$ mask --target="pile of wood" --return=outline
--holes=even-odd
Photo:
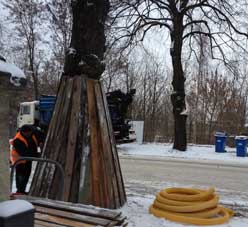
[[[43,158],[55,160],[61,164],[65,172],[64,181],[63,200],[73,202],[93,205],[112,209],[121,207],[125,203],[126,198],[122,175],[114,138],[112,126],[105,94],[99,81],[87,78],[86,76],[82,75],[83,76],[63,77],[59,88],[54,113],[49,128],[46,142],[44,146]],[[51,164],[39,164],[36,169],[30,192],[32,196],[43,197],[53,199],[59,199],[61,177],[59,171]]]
[[[101,227],[105,226],[109,227],[116,226],[126,226],[128,222],[125,222],[126,218],[122,216],[121,212],[118,212],[106,209],[98,208],[91,206],[84,205],[58,201],[50,200],[41,200],[37,198],[31,197],[27,197],[23,198],[30,202],[34,205],[35,209],[35,227],[95,227],[93,226]]]

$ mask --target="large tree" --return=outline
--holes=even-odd
[[[171,44],[170,53],[172,61],[173,73],[173,82],[172,80],[173,92],[171,95],[171,101],[173,106],[174,122],[174,148],[182,151],[186,151],[187,145],[186,129],[187,111],[185,100],[185,82],[186,78],[184,73],[182,61],[184,46],[190,47],[194,52],[194,40],[203,36],[207,37],[209,46],[211,50],[212,58],[223,60],[226,65],[228,65],[228,57],[227,50],[237,50],[237,48],[242,48],[242,40],[248,36],[245,27],[243,19],[246,15],[247,4],[246,0],[237,1],[223,0],[115,0],[113,3],[114,8],[113,12],[114,22],[119,19],[120,21],[116,24],[120,35],[116,39],[126,38],[128,44],[138,41],[143,40],[147,33],[155,27],[167,30],[169,32]]]
[[[95,205],[108,208],[118,208],[124,204],[126,200],[124,185],[121,173],[120,166],[109,114],[107,106],[107,101],[99,80],[104,69],[103,59],[105,50],[105,23],[109,9],[109,0],[72,0],[72,5],[73,21],[71,42],[65,60],[64,72],[61,79],[53,115],[49,127],[46,140],[43,151],[43,157],[58,161],[62,166],[64,170],[64,186],[63,197],[59,196],[57,192],[61,190],[61,176],[50,164],[45,167],[39,164],[33,179],[31,189],[31,194],[37,196]]]

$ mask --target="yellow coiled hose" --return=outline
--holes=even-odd
[[[233,211],[227,208],[218,205],[219,199],[218,195],[215,192],[214,187],[207,190],[184,188],[169,188],[159,192],[156,196],[154,203],[150,207],[149,212],[157,217],[164,218],[173,221],[187,224],[202,225],[213,225],[222,224],[226,222],[234,215]]]

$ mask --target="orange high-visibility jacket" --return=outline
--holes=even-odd
[[[10,150],[10,160],[12,165],[14,165],[14,164],[20,157],[20,156],[16,150],[15,149],[13,145],[15,140],[18,139],[23,142],[26,146],[28,149],[28,143],[26,139],[22,136],[20,132],[18,132],[14,138],[10,142],[11,147]],[[32,138],[34,141],[36,145],[37,146],[38,146],[38,142],[34,134],[32,137]],[[28,161],[22,160],[24,161],[20,161],[19,163],[25,163]]]

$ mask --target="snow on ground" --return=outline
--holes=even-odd
[[[127,203],[121,210],[124,216],[125,214],[128,218],[129,227],[186,227],[184,226],[191,227],[195,227],[195,225],[186,225],[169,221],[161,218],[157,218],[152,215],[148,213],[149,206],[153,203],[154,197],[155,196],[151,196],[147,195],[148,196],[134,196],[128,197],[128,199]],[[248,218],[240,217],[233,217],[230,221],[222,225],[216,225],[216,227],[247,227],[248,225]]]
[[[169,221],[162,218],[157,218],[150,214],[148,210],[150,206],[153,202],[155,198],[156,193],[161,190],[165,188],[172,187],[184,187],[203,188],[202,186],[196,185],[183,185],[173,182],[154,182],[151,186],[151,182],[137,181],[129,180],[125,183],[127,195],[127,202],[125,206],[119,210],[122,211],[123,215],[127,216],[129,227],[186,227],[195,227],[195,225],[187,225]],[[236,215],[228,222],[222,225],[216,225],[216,227],[248,227],[248,210],[247,193],[240,193],[232,194],[232,192],[219,189],[216,188],[216,190],[220,196],[220,204],[231,208],[235,211]]]
[[[195,225],[186,225],[169,221],[164,219],[157,218],[150,214],[148,210],[154,199],[157,192],[165,188],[172,187],[187,187],[202,188],[202,185],[183,185],[176,182],[165,182],[143,181],[128,179],[127,178],[125,184],[127,195],[127,203],[124,207],[120,209],[128,219],[129,227],[192,227]],[[182,152],[172,149],[172,144],[149,143],[145,144],[129,143],[131,144],[123,144],[118,146],[120,156],[144,157],[153,159],[154,158],[158,159],[167,158],[182,159],[198,161],[205,160],[209,163],[216,161],[226,162],[240,164],[248,164],[248,157],[244,158],[236,157],[236,148],[227,148],[227,153],[215,153],[215,147],[212,145],[189,145],[187,152]],[[248,195],[246,192],[232,191],[221,188],[216,188],[216,190],[220,196],[220,202],[221,204],[233,209],[236,213],[235,217],[231,218],[231,220],[225,224],[221,225],[215,225],[218,227],[248,227]]]
[[[202,185],[183,185],[175,182],[149,181],[126,179],[125,185],[127,194],[127,203],[120,210],[127,219],[129,224],[128,227],[196,227],[193,225],[186,225],[169,221],[167,220],[155,217],[149,213],[149,206],[153,203],[156,193],[164,188],[173,187],[187,187],[202,188]],[[181,158],[191,160],[211,160],[228,161],[240,163],[248,163],[248,158],[242,158],[236,157],[235,148],[227,148],[227,153],[215,153],[213,145],[189,145],[187,152],[180,152],[172,149],[172,144],[141,144],[131,143],[118,146],[120,155],[145,156],[148,158],[153,157],[161,158],[166,157],[175,158]],[[220,196],[220,204],[233,208],[237,215],[224,225],[216,225],[216,227],[248,227],[248,194],[244,192],[236,191],[235,192],[223,189],[217,188],[216,189]],[[13,183],[13,191],[15,190],[15,186]],[[30,184],[29,182],[28,189]]]
[[[144,156],[155,157],[159,157],[176,158],[192,160],[212,160],[224,162],[228,162],[240,164],[248,164],[248,157],[236,157],[236,148],[232,148],[226,147],[226,153],[215,153],[215,145],[188,145],[188,148],[186,152],[182,152],[177,150],[172,149],[172,144],[164,143],[166,144],[160,143],[147,143],[143,144],[133,143],[124,144],[118,145],[120,155]]]

